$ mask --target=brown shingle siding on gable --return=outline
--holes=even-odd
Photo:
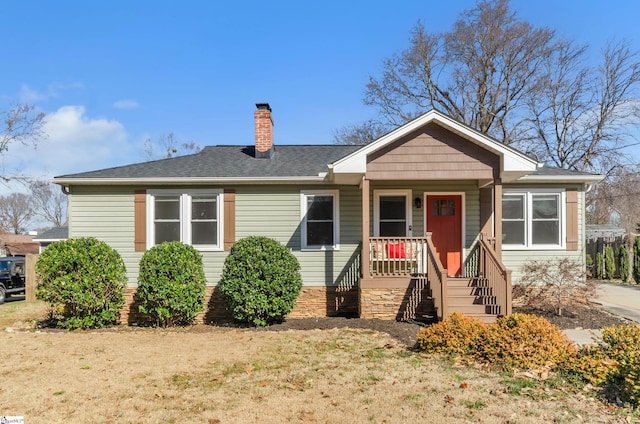
[[[492,179],[499,176],[500,160],[497,155],[435,124],[429,124],[424,128],[401,139],[389,146],[376,152],[369,157],[367,168],[367,179],[404,179],[408,180],[425,179],[433,180],[454,179]]]

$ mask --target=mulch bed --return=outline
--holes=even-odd
[[[415,346],[416,336],[421,327],[421,324],[387,320],[332,317],[319,317],[317,318],[302,318],[288,319],[281,323],[271,325],[263,330],[268,331],[305,330],[343,328],[350,328],[363,329],[385,333],[409,347]],[[573,329],[577,328],[588,329],[597,329],[607,326],[614,326],[630,323],[625,319],[611,314],[604,310],[598,304],[587,304],[583,305],[577,304],[563,311],[563,315],[559,316],[552,312],[530,307],[514,307],[513,312],[527,313],[542,316],[561,329]]]

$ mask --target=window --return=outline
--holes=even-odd
[[[374,236],[379,237],[405,237],[409,235],[411,231],[411,208],[410,204],[411,194],[411,190],[374,190]]]
[[[222,215],[223,195],[221,190],[209,190],[181,192],[166,190],[149,191],[149,197],[147,214],[148,218],[148,238],[147,243],[148,248],[166,241],[179,241],[192,245],[200,250],[221,250],[222,246],[220,236],[222,225]]]
[[[301,229],[302,241],[301,245],[303,249],[339,249],[339,198],[338,191],[334,190],[328,191],[311,191],[301,193]]]
[[[508,248],[522,247],[527,248],[564,248],[564,212],[563,207],[565,196],[564,191],[552,192],[543,191],[509,192],[504,192],[502,201],[503,211],[503,245]]]

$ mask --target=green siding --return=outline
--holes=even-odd
[[[300,261],[304,285],[310,286],[331,285],[355,285],[353,264],[357,257],[361,235],[360,216],[360,192],[357,187],[340,187],[340,250],[323,252],[317,251],[300,251],[300,195],[302,188],[296,186],[244,187],[236,188],[236,240],[251,235],[263,235],[276,239],[290,248]],[[134,252],[134,187],[74,187],[69,197],[70,222],[69,237],[95,237],[106,242],[118,251],[124,259],[131,286],[137,282],[139,262],[143,252]],[[202,252],[206,278],[209,284],[218,284],[227,252]],[[308,186],[308,190],[333,189],[337,187],[326,187]]]
[[[361,192],[357,186],[262,186],[240,186],[236,188],[236,240],[251,235],[264,235],[275,239],[289,247],[300,261],[304,286],[342,285],[351,286],[357,281],[361,234]],[[138,274],[138,265],[142,252],[134,252],[134,187],[102,187],[87,186],[72,188],[69,198],[69,237],[92,236],[104,241],[120,252],[126,264],[130,284],[135,285]],[[340,249],[335,251],[301,251],[300,212],[300,194],[302,190],[339,189],[340,197]],[[424,217],[425,205],[420,209],[413,207],[413,201],[417,196],[424,200],[424,193],[449,192],[463,192],[465,204],[465,256],[477,239],[480,226],[479,190],[476,182],[453,181],[431,182],[410,182],[389,183],[371,182],[371,222],[373,226],[373,189],[412,189],[413,234],[418,237],[424,234]],[[502,252],[506,267],[513,271],[513,281],[517,284],[521,275],[521,267],[524,262],[531,259],[543,260],[569,257],[584,262],[584,192],[579,185],[579,248],[576,252],[560,251],[511,250]],[[202,252],[207,281],[212,285],[218,284],[227,252]]]
[[[118,251],[125,262],[129,278],[129,284],[135,284],[138,273],[138,264],[140,257],[140,252],[134,252],[134,235],[133,220],[134,214],[133,189],[129,188],[109,187],[73,187],[69,196],[69,238],[86,237],[94,237],[105,242]]]
[[[357,187],[344,186],[338,187],[340,195],[340,249],[335,251],[301,251],[300,208],[300,200],[301,192],[308,190],[337,189],[335,186],[320,187],[316,186],[301,187],[297,186],[273,186],[269,187],[260,186],[256,187],[239,187],[236,191],[236,239],[254,235],[261,235],[273,238],[284,244],[292,250],[300,262],[303,284],[307,286],[340,285],[354,285],[352,265],[359,250],[361,235],[361,209],[360,204],[361,194]]]

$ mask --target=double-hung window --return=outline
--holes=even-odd
[[[532,190],[530,191],[505,191],[502,200],[502,214],[503,246],[508,249],[521,248],[543,249],[555,248],[559,249],[565,247],[565,211],[563,206],[565,202],[565,191],[540,191]]]
[[[319,249],[326,250],[339,248],[339,192],[336,190],[324,190],[320,191],[309,191],[301,192],[301,245],[302,249]]]
[[[166,241],[179,241],[191,245],[200,250],[222,250],[222,244],[221,240],[223,195],[222,190],[198,190],[186,191],[164,190],[156,190],[148,192],[147,211],[147,246],[151,247]]]

